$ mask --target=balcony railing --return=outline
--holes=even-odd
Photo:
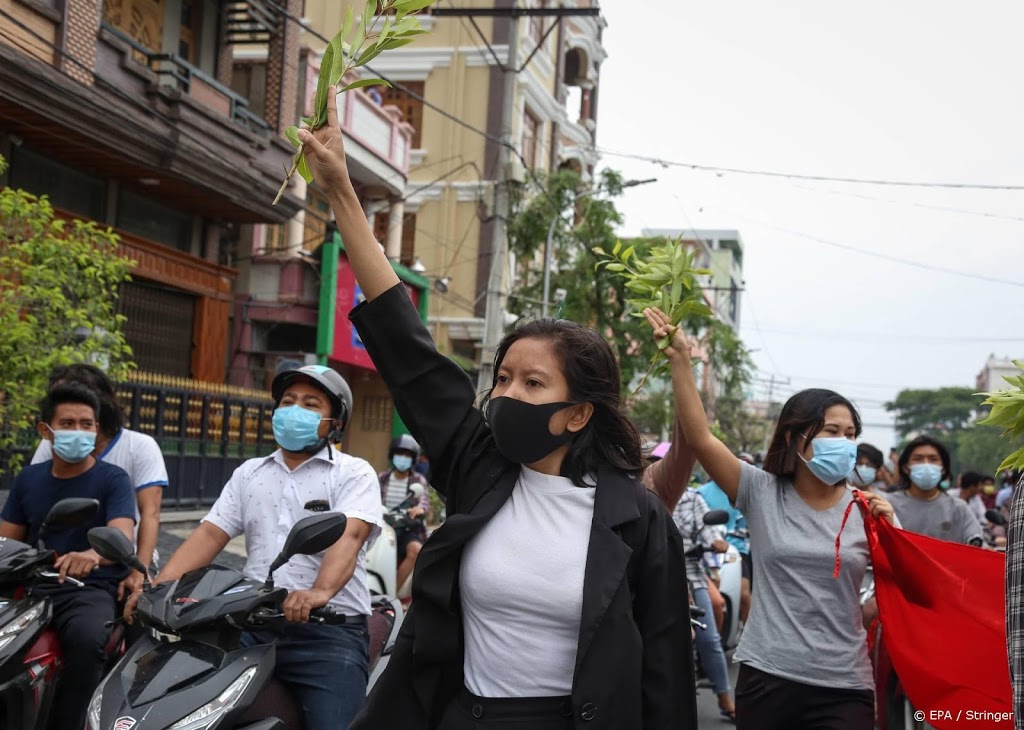
[[[413,127],[402,119],[401,111],[396,106],[382,105],[375,102],[366,91],[359,89],[338,95],[339,123],[344,134],[357,142],[404,176],[408,173]],[[311,63],[307,70],[307,88],[315,90],[318,67]],[[311,110],[312,93],[307,102],[307,115]],[[357,80],[354,75],[343,80],[342,84]]]
[[[134,57],[160,77],[163,82],[178,89],[184,94],[207,107],[216,110],[233,121],[252,130],[267,131],[273,129],[267,122],[251,111],[247,100],[176,54],[155,52],[147,48],[114,27],[104,24],[103,30],[115,36],[122,42],[132,48]]]

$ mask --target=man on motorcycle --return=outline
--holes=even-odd
[[[156,582],[173,581],[188,572],[210,564],[232,538],[244,533],[248,555],[244,575],[262,581],[293,525],[304,517],[324,511],[344,512],[349,520],[343,537],[321,555],[297,556],[275,572],[276,584],[290,591],[282,609],[289,623],[242,636],[245,645],[276,644],[275,676],[295,693],[307,728],[347,728],[364,700],[368,675],[368,616],[371,612],[365,565],[366,546],[381,532],[382,508],[375,472],[367,462],[338,451],[334,448],[352,414],[352,394],[345,380],[335,370],[317,365],[279,373],[271,386],[277,407],[272,418],[275,438],[280,448],[269,456],[247,460],[234,473],[204,521],[168,561]],[[344,618],[343,624],[308,624],[310,610],[327,605]]]
[[[724,509],[731,516],[726,526],[726,540],[735,546],[741,557],[742,578],[741,582],[740,621],[745,623],[749,613],[752,595],[752,559],[750,555],[749,542],[745,520],[742,514],[733,506],[728,497],[715,482],[709,481],[697,490],[709,509]],[[744,451],[738,455],[741,460],[754,465],[754,458]]]
[[[429,507],[428,483],[424,477],[413,469],[420,454],[420,447],[411,435],[403,434],[394,439],[389,448],[388,457],[392,468],[378,475],[383,503],[386,510],[392,509],[406,501],[411,493],[411,485],[420,484],[423,488],[419,504],[408,509],[409,517],[417,520],[416,527],[402,530],[397,535],[397,561],[396,590],[400,589],[412,573],[419,553],[427,538],[425,520]]]
[[[720,711],[723,717],[735,722],[735,708],[730,693],[730,686],[727,662],[718,630],[711,618],[713,611],[709,590],[711,584],[703,566],[702,557],[690,555],[692,547],[698,545],[718,553],[725,553],[729,547],[714,528],[705,525],[703,519],[709,508],[696,489],[685,489],[673,512],[673,519],[682,536],[686,554],[686,575],[694,604],[704,610],[708,618],[706,629],[698,630],[695,644],[704,670],[713,686],[713,690],[718,697]]]
[[[158,556],[156,548],[160,527],[160,510],[164,488],[168,486],[168,475],[160,447],[153,437],[126,427],[126,417],[113,383],[103,370],[83,362],[64,366],[57,366],[50,374],[49,388],[65,383],[78,383],[90,389],[98,397],[100,405],[96,444],[93,454],[96,458],[124,469],[132,483],[136,496],[136,531],[137,555],[144,565],[154,567]],[[137,571],[131,571],[118,589],[118,601],[143,587],[143,575]],[[42,439],[32,459],[33,464],[45,462],[53,457],[50,442]]]
[[[46,515],[58,500],[72,497],[97,499],[101,505],[94,523],[76,529],[56,532],[46,537],[46,547],[59,554],[55,566],[60,572],[60,586],[36,586],[34,594],[50,596],[53,609],[53,627],[59,636],[65,664],[47,727],[57,730],[83,727],[90,697],[102,679],[105,666],[104,646],[109,635],[105,624],[115,618],[115,595],[128,570],[102,560],[87,542],[89,528],[105,525],[122,531],[130,540],[134,537],[135,499],[127,472],[93,457],[100,403],[90,390],[74,383],[55,386],[41,403],[38,434],[51,443],[53,459],[24,468],[16,477],[0,518],[0,538],[35,543]],[[66,576],[84,581],[83,588],[64,583]]]

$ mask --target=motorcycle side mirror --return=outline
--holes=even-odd
[[[986,520],[991,524],[1004,527],[1008,525],[1008,523],[1004,515],[1000,512],[996,510],[987,510],[985,514]]]
[[[415,483],[410,485],[409,489],[412,495],[416,497],[417,500],[421,498],[424,492],[424,488],[422,484]]]
[[[55,531],[64,530],[84,525],[92,521],[99,512],[100,504],[98,500],[87,498],[67,498],[59,501],[51,508],[39,529],[37,537],[40,549],[43,549],[43,542],[46,536]]]
[[[307,517],[300,520],[293,526],[286,539],[283,549],[270,566],[265,584],[267,588],[273,588],[273,573],[292,557],[299,554],[314,554],[324,551],[336,543],[344,534],[347,524],[347,518],[343,513],[328,512]]]
[[[142,573],[144,578],[144,585],[148,585],[148,571],[136,554],[132,542],[124,533],[117,529],[104,526],[91,529],[87,534],[87,538],[91,547],[104,559],[127,566]]]
[[[725,510],[720,509],[716,510],[710,510],[706,512],[703,518],[704,524],[709,526],[724,525],[729,522],[729,513]]]

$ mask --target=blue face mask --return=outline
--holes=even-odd
[[[809,470],[821,481],[830,485],[836,485],[845,480],[856,464],[857,452],[857,445],[849,439],[838,437],[820,437],[812,440],[813,456],[811,460],[804,460]]]
[[[321,420],[332,420],[323,417],[318,413],[296,405],[280,407],[274,411],[272,422],[275,440],[283,450],[293,452],[301,452],[316,446],[321,439],[319,435],[319,428]]]
[[[868,487],[874,483],[877,475],[877,470],[873,467],[866,465],[860,465],[855,467],[848,477],[848,481],[854,486],[861,487]]]
[[[935,489],[939,484],[942,479],[942,466],[934,464],[915,464],[910,467],[909,474],[912,484],[923,490],[928,491]]]
[[[401,472],[406,472],[410,470],[413,464],[413,458],[407,455],[395,455],[392,459],[392,463],[396,471]]]
[[[63,461],[69,463],[79,463],[87,458],[95,450],[96,433],[91,431],[69,430],[51,430],[54,437],[53,444],[53,452]]]

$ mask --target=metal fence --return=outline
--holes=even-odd
[[[170,486],[164,490],[163,505],[169,508],[197,507],[212,504],[235,469],[246,459],[271,453],[275,448],[272,427],[273,402],[270,393],[136,371],[129,382],[118,384],[118,391],[127,413],[129,428],[153,436],[161,447],[168,472]],[[29,432],[17,448],[25,455],[23,463],[29,463],[36,441]],[[0,480],[0,489],[8,489],[13,475],[5,474]]]

